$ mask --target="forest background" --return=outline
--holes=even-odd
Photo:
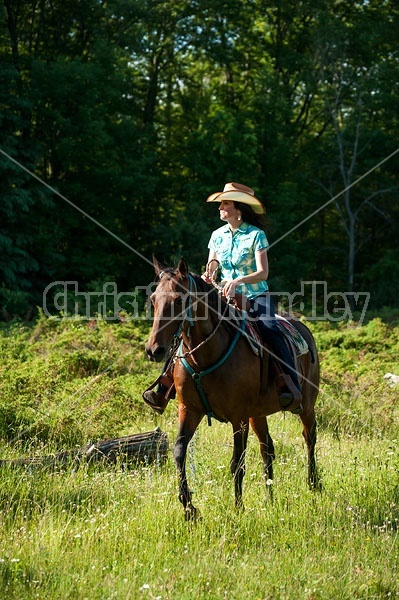
[[[171,263],[184,254],[194,272],[204,268],[210,231],[220,225],[216,205],[206,205],[205,198],[232,180],[251,186],[266,206],[271,269],[270,285],[273,290],[297,291],[303,281],[325,281],[334,292],[370,292],[370,308],[395,307],[399,291],[398,115],[399,109],[399,4],[393,0],[289,0],[274,2],[263,0],[5,0],[0,3],[0,293],[1,319],[30,318],[43,303],[43,291],[55,281],[77,282],[80,291],[100,291],[105,282],[114,282],[123,293],[145,285],[153,279],[152,254]]]

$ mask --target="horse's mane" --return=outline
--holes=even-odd
[[[198,275],[191,273],[190,274],[194,281],[198,292],[206,296],[206,301],[211,309],[211,313],[215,316],[221,316],[221,312],[224,312],[227,302],[225,298],[221,296],[215,287],[205,281]]]
[[[213,321],[217,320],[223,313],[228,319],[228,315],[225,314],[225,309],[227,302],[225,298],[221,296],[219,292],[215,288],[215,287],[203,280],[202,277],[197,274],[189,272],[189,275],[195,284],[196,292],[203,296],[203,301],[206,302],[210,309],[210,313]],[[172,286],[177,284],[180,288],[180,284],[176,280],[178,273],[176,269],[172,267],[164,267],[157,278],[159,282],[166,275],[170,276],[166,279],[171,283],[166,283],[166,286],[170,285]],[[231,316],[230,311],[229,314]]]
[[[212,298],[216,297],[217,299],[218,294],[217,290],[212,285],[207,283],[202,277],[196,274],[190,273],[190,274],[194,281],[199,292],[206,293]]]

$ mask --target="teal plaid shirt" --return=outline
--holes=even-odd
[[[232,232],[228,224],[221,227],[213,232],[209,241],[208,248],[215,251],[217,260],[220,262],[222,280],[230,280],[235,279],[240,276],[245,276],[257,270],[255,254],[258,250],[267,249],[269,245],[266,235],[264,231],[250,224],[243,222],[238,229]],[[252,298],[268,290],[268,282],[264,280],[253,284],[242,284],[238,287],[238,291],[244,293],[248,298]]]

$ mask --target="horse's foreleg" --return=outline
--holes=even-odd
[[[243,508],[242,495],[242,485],[245,472],[245,456],[248,434],[248,421],[237,424],[233,424],[234,444],[233,454],[230,465],[230,469],[234,479],[235,497],[235,506],[238,508]]]
[[[260,443],[260,450],[264,466],[264,472],[266,487],[266,496],[268,497],[272,495],[273,472],[273,461],[275,458],[274,444],[269,432],[266,416],[254,419],[250,419],[250,424]]]
[[[180,423],[178,436],[174,446],[173,453],[178,473],[179,489],[179,499],[183,506],[185,513],[185,518],[187,521],[195,518],[197,514],[197,510],[192,503],[192,493],[189,488],[186,473],[186,458],[188,445],[194,434],[203,415],[189,415],[184,411],[179,409]]]
[[[316,465],[315,454],[315,447],[317,439],[317,427],[314,412],[310,415],[301,415],[301,419],[303,424],[303,429],[302,434],[306,442],[308,453],[308,483],[311,489],[320,489],[321,485],[319,479]]]

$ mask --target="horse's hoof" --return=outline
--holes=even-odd
[[[188,522],[195,522],[199,520],[200,518],[199,511],[192,505],[190,505],[185,508],[184,517],[185,515],[185,521]]]
[[[267,479],[266,484],[266,494],[265,499],[266,503],[269,502],[273,502],[274,498],[273,481],[272,479]]]
[[[323,492],[324,490],[324,488],[322,482],[319,480],[315,480],[310,482],[309,483],[309,487],[312,492]]]

